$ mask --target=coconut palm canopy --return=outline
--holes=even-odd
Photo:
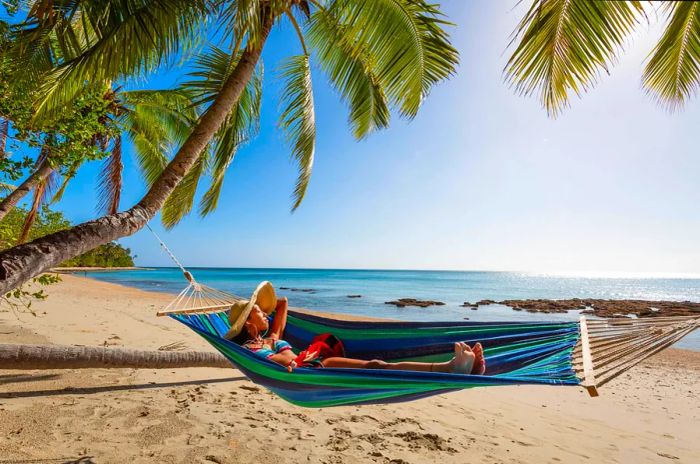
[[[80,94],[86,82],[119,81],[136,76],[145,76],[161,67],[179,64],[182,58],[190,59],[195,69],[181,87],[194,93],[197,108],[205,108],[212,102],[240,59],[243,47],[263,41],[262,17],[269,15],[277,23],[290,23],[298,33],[298,44],[290,44],[288,58],[276,65],[282,70],[277,76],[284,82],[279,125],[289,143],[292,155],[299,167],[299,177],[294,192],[293,208],[298,207],[306,192],[313,164],[315,141],[315,121],[311,67],[320,66],[350,108],[349,124],[357,139],[389,125],[391,108],[404,117],[413,118],[432,87],[454,73],[458,52],[450,45],[445,28],[447,23],[436,7],[423,1],[252,1],[140,1],[114,2],[34,2],[21,35],[21,42],[29,44],[20,58],[40,69],[44,81],[42,97],[37,101],[39,117],[48,117]],[[205,214],[215,208],[224,173],[238,147],[253,136],[258,123],[263,63],[258,63],[257,71],[221,130],[222,139],[211,152],[203,151],[164,209],[163,221],[170,227],[189,211],[201,174],[212,167],[212,182],[200,204],[200,211]],[[60,50],[59,56],[46,49],[47,41],[56,39]]]
[[[164,66],[173,66],[197,51],[196,70],[184,87],[191,92],[200,115],[192,130],[138,204],[113,218],[108,216],[26,245],[35,248],[43,239],[54,251],[22,251],[18,249],[5,251],[0,279],[8,289],[31,275],[97,245],[136,232],[163,207],[165,225],[173,225],[190,210],[201,175],[211,169],[212,181],[202,200],[199,210],[205,214],[215,208],[224,172],[238,147],[253,135],[258,124],[260,56],[273,25],[287,23],[297,32],[298,44],[291,46],[289,56],[280,64],[283,89],[279,124],[300,171],[293,195],[293,209],[298,207],[306,192],[314,162],[316,135],[311,67],[315,65],[323,70],[350,110],[349,123],[357,139],[387,126],[392,112],[413,119],[432,87],[454,73],[458,57],[445,29],[449,25],[437,7],[422,0],[286,0],[196,1],[169,0],[69,1],[39,0],[31,3],[26,20],[17,28],[12,58],[26,67],[28,76],[42,83],[35,119],[50,118],[80,95],[87,82],[119,83],[136,76],[146,76]],[[211,157],[207,147],[215,138],[217,142]]]

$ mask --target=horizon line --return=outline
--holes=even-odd
[[[431,272],[496,273],[524,274],[541,277],[602,278],[609,278],[630,279],[639,278],[700,279],[700,273],[684,272],[624,271],[557,271],[515,270],[471,269],[433,269],[397,268],[321,267],[300,267],[278,266],[207,266],[185,266],[186,269],[230,269],[249,270],[253,269],[260,270],[296,270],[319,271],[367,271],[390,272]],[[178,269],[176,265],[169,266],[149,265],[136,265],[135,267],[143,268]]]

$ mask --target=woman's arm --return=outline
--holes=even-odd
[[[277,303],[275,311],[275,315],[272,322],[268,337],[276,340],[281,338],[286,326],[287,319],[288,301],[286,297],[280,297],[277,301]]]
[[[272,355],[268,359],[273,361],[287,368],[290,373],[296,365],[294,361],[296,357],[293,351],[287,350],[280,353]]]

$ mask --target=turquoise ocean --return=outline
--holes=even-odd
[[[581,298],[665,300],[700,302],[700,278],[598,277],[566,276],[511,272],[372,270],[213,268],[189,268],[197,281],[237,295],[248,296],[261,280],[270,280],[278,290],[278,294],[289,297],[291,306],[338,313],[416,321],[461,320],[467,318],[474,321],[571,320],[579,318],[577,310],[566,314],[535,314],[513,310],[501,305],[482,306],[477,311],[459,306],[466,301],[545,298],[550,299]],[[187,285],[179,268],[155,268],[151,269],[84,273],[88,277],[141,289],[176,294]],[[397,308],[384,302],[404,297],[442,301],[446,305],[424,308]],[[677,347],[700,351],[700,329],[678,342]],[[349,298],[348,295],[362,295],[358,298]]]

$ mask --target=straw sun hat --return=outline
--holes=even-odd
[[[277,303],[274,287],[269,281],[263,281],[257,287],[249,300],[242,300],[233,304],[229,313],[230,330],[223,337],[230,340],[240,334],[249,315],[253,308],[253,306],[257,304],[263,312],[269,315],[275,310]]]

